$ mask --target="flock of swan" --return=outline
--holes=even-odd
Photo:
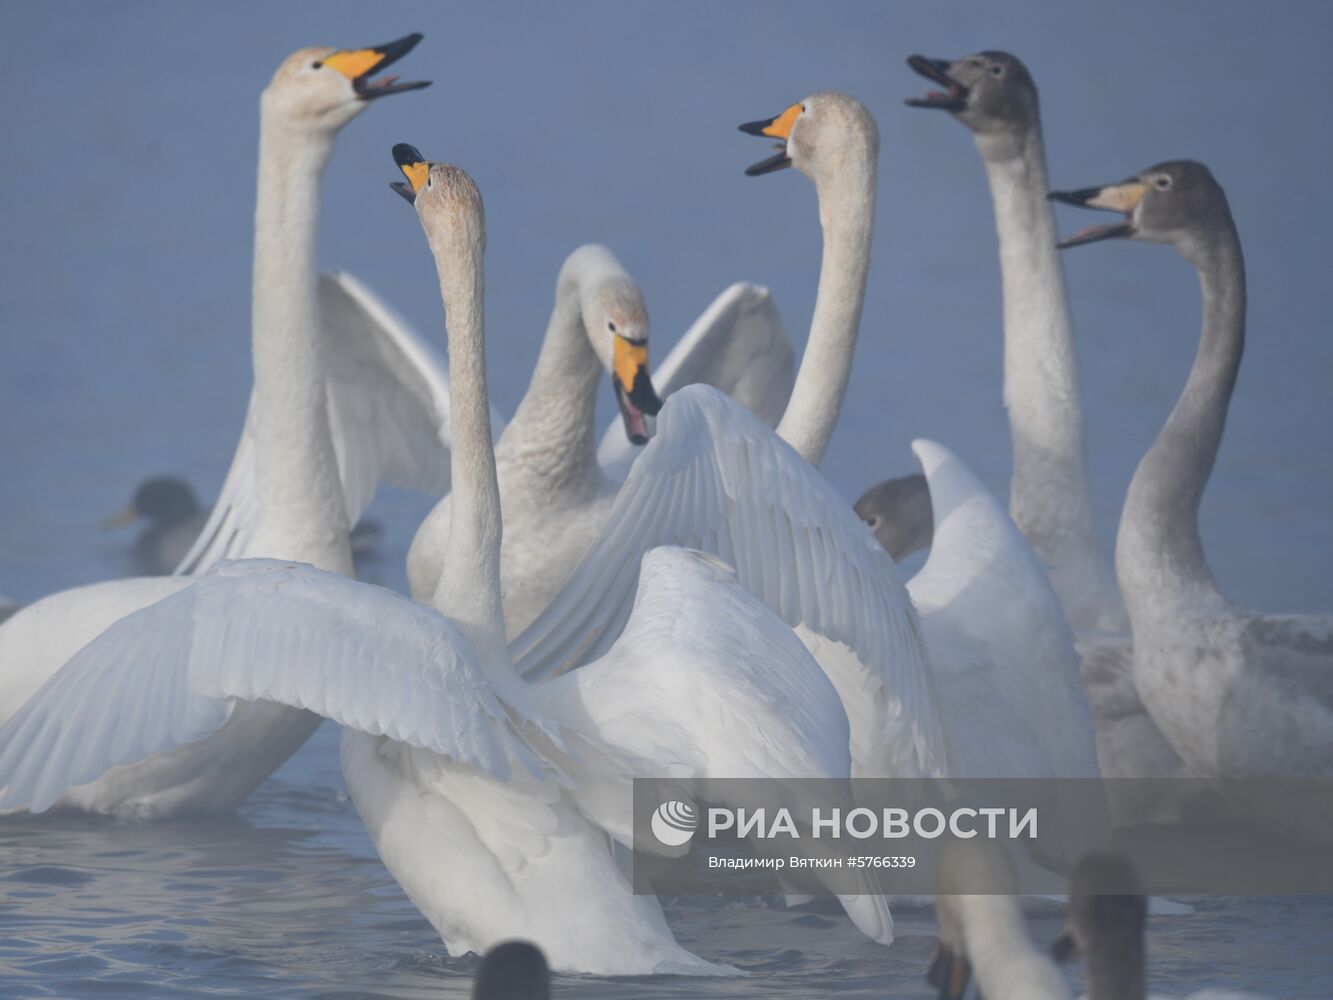
[[[547,333],[526,394],[507,424],[487,401],[484,297],[485,216],[480,192],[464,170],[395,145],[396,191],[411,204],[437,263],[448,361],[353,276],[315,271],[321,176],[340,130],[379,99],[427,86],[379,75],[421,41],[413,36],[363,49],[302,48],[283,62],[262,94],[253,281],[253,396],[224,490],[174,576],[114,580],[55,594],[18,611],[0,630],[0,810],[67,808],[143,821],[236,807],[328,717],[342,726],[341,760],[349,794],[384,863],[455,955],[519,937],[538,943],[555,969],[599,974],[732,973],[678,945],[655,897],[634,894],[610,842],[629,843],[632,778],[1251,776],[1333,775],[1333,619],[1252,614],[1228,602],[1206,565],[1196,519],[1241,357],[1245,321],[1244,262],[1224,193],[1205,166],[1183,160],[1156,165],[1123,182],[1049,196],[1036,87],[1018,59],[992,51],[951,62],[912,57],[909,65],[942,88],[909,103],[948,112],[972,131],[994,195],[1004,293],[1004,389],[1015,461],[1008,509],[941,443],[913,444],[923,475],[880,484],[852,508],[818,472],[846,394],[869,271],[880,135],[869,111],[845,93],[817,93],[741,130],[778,144],[748,175],[794,167],[814,184],[824,244],[816,304],[799,368],[767,289],[737,283],[721,293],[652,376],[644,296],[609,248],[580,246],[560,269]],[[1059,246],[1117,237],[1171,244],[1198,268],[1205,305],[1200,349],[1179,401],[1129,486],[1112,569],[1093,534],[1074,339],[1050,198],[1122,215]],[[418,530],[407,559],[411,598],[354,580],[350,531],[385,480],[443,497]],[[990,999],[1045,995],[990,982],[971,930],[990,910],[940,897],[943,939],[967,951]],[[892,942],[893,920],[882,896],[840,896],[851,921],[875,942]],[[601,378],[610,378],[620,420],[599,436],[594,407]],[[904,582],[892,558],[929,545],[925,567]],[[1150,804],[1118,802],[1115,821],[1133,823]],[[1073,937],[1091,962],[1096,942],[1076,920]]]

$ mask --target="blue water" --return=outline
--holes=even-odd
[[[0,3],[1,69],[0,219],[0,594],[24,599],[124,572],[129,539],[96,529],[148,473],[180,472],[210,496],[223,478],[247,396],[249,279],[257,94],[279,61],[300,44],[370,44],[420,29],[427,40],[396,69],[435,87],[375,105],[345,131],[325,181],[320,261],[358,274],[426,332],[442,328],[434,273],[414,218],[386,189],[398,140],[467,167],[486,196],[492,396],[510,413],[531,371],[561,259],[581,241],[608,242],[645,287],[657,357],[730,280],[767,283],[798,342],[812,310],[819,249],[814,193],[796,172],[751,180],[740,173],[766,149],[734,129],[821,88],[845,89],[864,100],[879,120],[882,142],[876,245],[855,373],[824,471],[850,499],[872,481],[910,468],[909,439],[926,434],[952,446],[1003,496],[1010,456],[1000,397],[999,286],[989,197],[969,136],[946,117],[901,106],[925,87],[901,62],[912,51],[945,57],[1000,46],[1024,57],[1040,85],[1053,180],[1065,187],[1117,179],[1168,156],[1204,159],[1227,188],[1245,244],[1251,285],[1247,354],[1202,521],[1210,563],[1238,602],[1273,611],[1333,609],[1332,337],[1333,143],[1323,99],[1333,88],[1330,4],[1126,1],[1104,10],[1060,2],[1009,4],[456,5]],[[464,994],[471,961],[446,958],[439,940],[384,873],[341,790],[331,730],[323,730],[229,824],[141,829],[67,820],[0,826],[0,995],[106,993]],[[1101,245],[1069,255],[1099,527],[1109,544],[1127,480],[1177,394],[1196,344],[1199,292],[1187,265],[1165,248]],[[688,947],[764,975],[726,985],[571,982],[567,995],[919,995],[930,949],[928,912],[899,912],[899,941],[887,951],[867,944],[838,916],[672,902],[672,922]],[[1277,997],[1330,995],[1329,905],[1320,901],[1228,900],[1152,925],[1152,964],[1159,989],[1240,982]],[[375,578],[401,588],[403,553],[430,499],[391,491],[374,508],[389,536]],[[1033,921],[1039,941],[1055,935],[1055,917]]]

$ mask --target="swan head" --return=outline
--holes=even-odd
[[[873,163],[878,153],[878,130],[873,116],[859,101],[843,93],[830,91],[814,94],[772,118],[747,123],[738,127],[745,133],[779,140],[774,155],[745,169],[746,176],[756,176],[793,166],[818,184],[842,167],[850,157],[859,157]]]
[[[1065,192],[1050,192],[1051,200],[1082,207],[1121,213],[1125,221],[1111,224],[1087,227],[1059,243],[1062,249],[1107,239],[1124,238],[1174,245],[1188,256],[1201,244],[1208,244],[1218,228],[1232,226],[1230,209],[1224,192],[1207,167],[1195,161],[1179,160],[1160,163],[1122,182]]]
[[[393,158],[407,181],[391,183],[390,187],[414,206],[437,260],[453,261],[470,252],[481,253],[485,248],[484,208],[480,192],[471,177],[461,168],[451,164],[426,160],[416,148],[405,143],[393,146]]]
[[[415,33],[388,43],[355,49],[315,47],[301,49],[284,60],[263,93],[261,103],[264,112],[292,124],[323,132],[334,133],[351,121],[371,102],[383,97],[429,86],[429,81],[399,82],[397,76],[375,76],[411,51],[423,37]]]
[[[546,1000],[550,995],[550,974],[545,955],[537,946],[526,941],[514,940],[497,944],[485,953],[478,969],[472,992],[473,1000]]]
[[[651,382],[648,353],[649,318],[641,289],[608,248],[593,243],[574,250],[562,267],[558,284],[577,283],[580,311],[584,329],[594,353],[611,380],[627,437],[636,445],[646,444],[649,438],[647,416],[655,416],[663,405]]]
[[[855,513],[865,522],[881,545],[896,562],[919,550],[929,547],[933,536],[933,515],[929,490],[925,476],[917,473],[883,481],[869,488],[854,504]]]
[[[1113,977],[1116,985],[1105,996],[1142,996],[1145,963],[1144,943],[1147,903],[1137,872],[1125,858],[1111,851],[1087,853],[1077,864],[1071,878],[1069,910],[1065,927],[1051,947],[1052,956],[1061,963],[1082,955],[1087,962],[1089,979],[1108,980]]]
[[[200,510],[197,498],[188,483],[173,477],[154,477],[143,482],[137,489],[131,502],[121,511],[103,522],[103,527],[108,529],[125,525],[141,518],[166,526],[184,523]]]
[[[910,56],[906,62],[915,72],[944,88],[930,91],[925,96],[906,99],[907,106],[948,111],[978,136],[1014,134],[1035,126],[1039,120],[1038,94],[1034,81],[1022,62],[1010,54],[996,51],[985,51],[955,60],[932,59],[919,55]]]

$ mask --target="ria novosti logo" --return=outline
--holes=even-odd
[[[652,815],[651,828],[654,835],[659,842],[668,847],[680,847],[690,841],[694,834],[698,824],[698,818],[695,808],[689,803],[677,800],[670,800],[659,805]]]

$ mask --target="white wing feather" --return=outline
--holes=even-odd
[[[365,286],[348,274],[320,274],[318,286],[329,424],[338,462],[349,521],[356,522],[369,505],[382,481],[443,496],[450,489],[450,395],[446,363],[439,353]],[[254,426],[257,415],[252,397],[239,443],[224,485],[205,528],[177,569],[177,574],[198,574],[221,560],[265,555],[251,550],[256,510]],[[498,435],[504,422],[492,411],[492,427]]]
[[[776,426],[786,407],[794,383],[795,353],[767,288],[747,283],[735,283],[721,293],[688,330],[660,365],[654,366],[653,383],[663,399],[689,384],[707,384],[725,392],[770,426]],[[619,418],[614,419],[604,434],[598,449],[598,463],[615,481],[622,481],[641,448],[629,442]]]
[[[263,699],[316,712],[350,727],[426,749],[505,780],[514,758],[540,774],[545,768],[515,726],[524,720],[542,726],[521,708],[525,701],[517,681],[500,686],[503,702],[468,644],[447,617],[390,591],[302,565],[268,559],[224,563],[182,591],[116,622],[57,672],[0,731],[0,807],[48,808],[68,787],[92,781],[115,765],[130,763],[215,733],[226,722],[237,699]]]
[[[851,649],[860,671],[852,678],[833,678],[845,705],[854,700],[865,726],[853,719],[853,757],[876,773],[899,776],[941,773],[948,759],[931,674],[912,605],[893,562],[834,488],[756,417],[716,389],[694,384],[673,395],[663,408],[657,434],[635,462],[609,516],[602,540],[594,545],[551,606],[510,645],[517,665],[528,678],[557,673],[601,654],[620,636],[632,609],[641,557],[657,545],[677,545],[709,552],[735,567],[740,583],[772,608],[787,624]]]
[[[956,455],[937,443],[918,439],[913,445],[928,480],[936,528],[929,559],[907,586],[919,610],[936,677],[941,706],[948,722],[957,777],[1098,777],[1095,736],[1073,636],[1051,584],[1036,555],[999,502]]]

